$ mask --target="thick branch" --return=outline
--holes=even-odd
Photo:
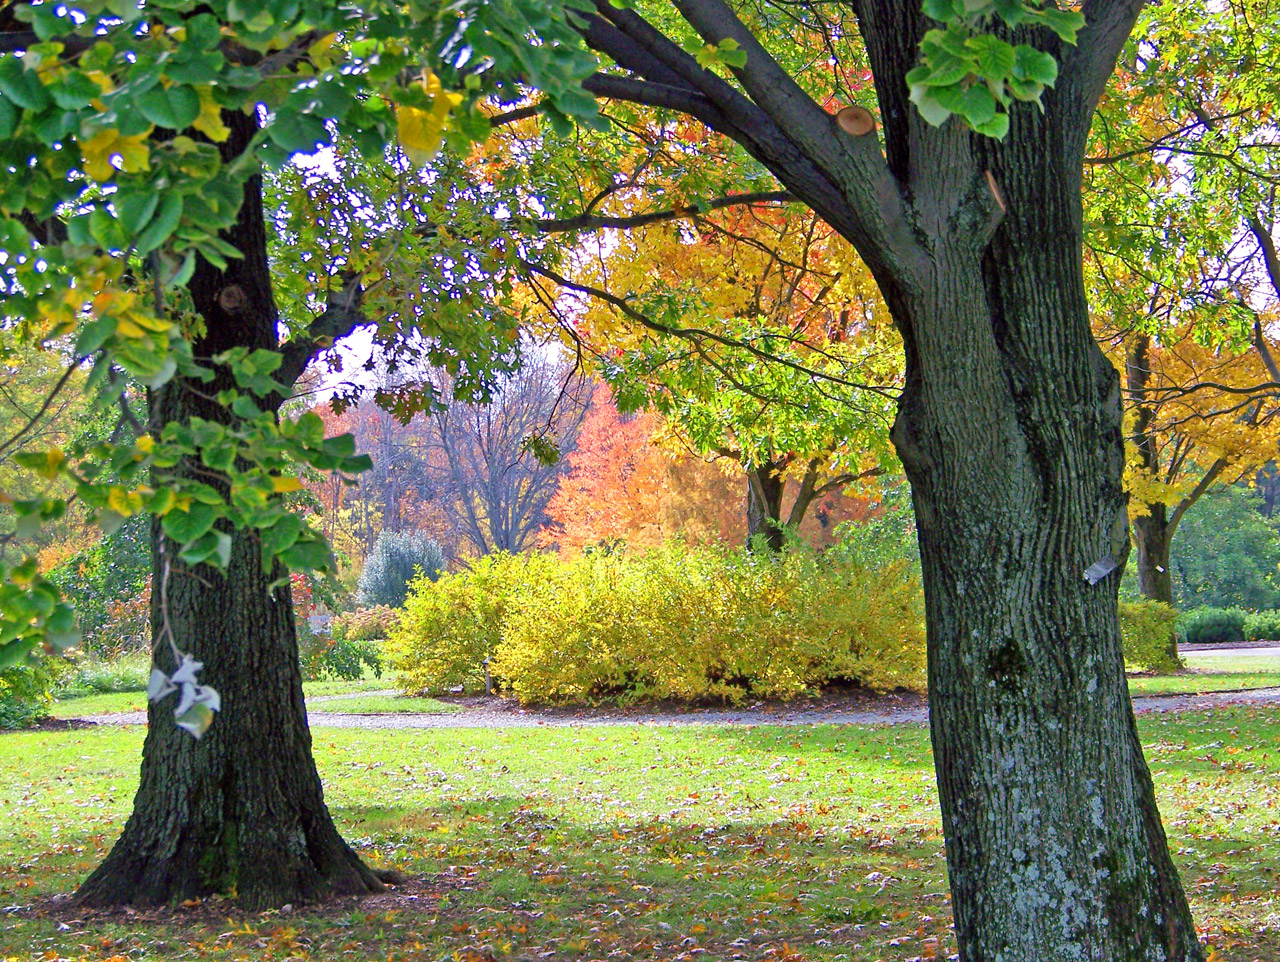
[[[1078,33],[1076,46],[1063,49],[1058,92],[1063,101],[1068,129],[1079,132],[1077,139],[1081,158],[1093,112],[1115,68],[1115,64],[1147,0],[1086,0],[1082,8],[1086,26]]]
[[[280,380],[287,385],[293,385],[318,353],[332,345],[334,341],[353,332],[357,328],[370,322],[361,309],[364,290],[356,274],[341,274],[342,285],[340,289],[329,293],[326,309],[312,320],[305,333],[285,343],[281,348],[283,360],[280,370]]]

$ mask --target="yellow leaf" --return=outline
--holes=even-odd
[[[303,486],[300,480],[295,477],[272,477],[272,483],[273,491],[277,493],[285,493],[300,490]]]
[[[45,464],[38,468],[37,472],[40,476],[51,480],[56,478],[66,459],[64,453],[60,448],[54,447],[45,452]]]
[[[95,181],[104,182],[113,179],[116,169],[112,158],[120,157],[120,169],[127,172],[134,172],[147,169],[149,162],[149,148],[147,140],[154,127],[149,127],[145,132],[124,138],[115,127],[100,131],[91,138],[80,143],[84,161],[84,172]]]
[[[324,70],[331,66],[334,58],[329,53],[338,34],[332,32],[325,35],[315,42],[308,50],[308,57],[318,69]]]
[[[450,112],[463,100],[463,95],[444,90],[440,80],[435,74],[429,72],[423,84],[423,89],[432,100],[429,111],[406,105],[396,105],[400,144],[409,160],[416,164],[424,164],[430,161],[440,149]]]
[[[200,113],[191,125],[215,143],[221,143],[229,137],[230,131],[223,122],[221,117],[222,109],[214,98],[211,85],[196,87],[200,103]]]
[[[113,486],[108,489],[107,501],[108,507],[122,517],[129,517],[138,512],[142,506],[142,497],[138,492],[125,490],[118,486]]]

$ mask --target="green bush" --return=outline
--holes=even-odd
[[[364,676],[366,668],[377,677],[381,677],[382,667],[382,656],[381,647],[376,641],[335,639],[328,636],[299,630],[299,657],[304,680],[358,680]]]
[[[1177,627],[1181,638],[1187,643],[1230,643],[1244,641],[1244,624],[1247,612],[1239,608],[1198,607],[1197,608],[1182,614],[1178,620]]]
[[[69,666],[58,687],[59,697],[74,697],[104,693],[145,691],[148,684],[151,666],[150,651],[134,651],[129,653],[105,658],[93,656],[83,658]]]
[[[477,559],[469,571],[441,575],[435,583],[423,577],[414,581],[396,627],[390,633],[386,649],[388,663],[398,671],[397,683],[407,691],[443,692],[460,686],[469,691],[484,691],[484,658],[493,656],[500,641],[507,610],[521,592],[550,577],[560,564],[557,556],[540,554],[518,555],[499,553]]]
[[[52,701],[52,692],[65,669],[65,663],[60,659],[42,657],[32,663],[15,665],[0,670],[0,729],[13,729],[29,727],[47,715],[49,706]]]
[[[1269,641],[1280,640],[1280,611],[1273,610],[1248,613],[1244,620],[1244,633],[1246,640],[1251,641],[1265,640]]]
[[[388,651],[408,690],[437,691],[458,685],[474,690],[483,685],[483,658],[491,655],[493,679],[524,702],[659,699],[740,701],[750,695],[786,697],[836,681],[883,688],[924,684],[923,624],[919,583],[905,561],[869,570],[833,553],[824,556],[799,548],[777,557],[674,543],[635,557],[597,552],[565,560],[552,556],[508,557],[480,563],[471,573],[447,576],[433,585],[418,581]]]
[[[1180,661],[1170,655],[1169,642],[1174,632],[1179,613],[1172,606],[1159,602],[1147,600],[1128,601],[1120,600],[1119,611],[1125,665],[1127,669],[1158,672],[1171,671],[1181,667]]]
[[[399,618],[400,612],[387,606],[375,606],[337,615],[332,618],[330,629],[332,636],[335,640],[361,641],[384,640],[389,637]]]
[[[408,584],[421,574],[434,581],[444,567],[445,561],[442,550],[436,541],[422,533],[382,531],[366,559],[358,581],[357,601],[362,605],[400,608],[405,602]]]

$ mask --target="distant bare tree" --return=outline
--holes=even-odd
[[[533,545],[537,531],[549,522],[545,511],[564,471],[564,458],[548,464],[533,453],[538,448],[563,455],[572,450],[591,394],[591,385],[566,362],[543,353],[528,352],[520,369],[506,376],[487,405],[450,401],[429,414],[429,443],[434,449],[427,463],[446,476],[439,479],[440,487],[452,487],[451,509],[462,534],[480,555],[500,551],[518,552]],[[452,398],[452,382],[447,374],[438,370],[432,376],[439,398]]]

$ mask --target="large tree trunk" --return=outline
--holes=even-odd
[[[1123,668],[1116,603],[1119,569],[1093,585],[1084,570],[1110,554],[1123,564],[1128,544],[1119,376],[1092,340],[1082,278],[1079,182],[1033,111],[1015,111],[1011,136],[1003,145],[975,143],[982,168],[993,171],[1008,212],[987,245],[963,232],[942,231],[932,240],[931,269],[914,288],[890,288],[907,347],[907,381],[893,437],[913,487],[926,597],[931,722],[958,939],[965,960],[1182,960],[1201,956],[1185,897],[1170,856],[1132,714]]]
[[[81,904],[167,903],[231,892],[245,908],[257,909],[341,893],[380,891],[382,883],[342,840],[327,811],[310,747],[289,583],[267,590],[284,572],[263,570],[257,538],[234,533],[230,564],[224,574],[202,565],[192,570],[177,560],[177,546],[161,543],[158,527],[153,535],[152,637],[156,636],[166,613],[177,645],[205,664],[200,680],[221,692],[222,709],[199,741],[174,724],[174,695],[150,706],[140,781],[132,814],[111,853],[76,893]],[[197,356],[206,358],[235,346],[275,349],[277,316],[270,288],[259,180],[248,183],[239,223],[227,239],[246,254],[223,274],[201,259],[189,287],[195,307],[207,323],[207,335],[194,347]],[[194,391],[175,380],[150,398],[152,423],[158,425],[195,416],[226,421],[231,412],[208,399],[229,382],[224,371],[217,382]],[[253,116],[226,114],[234,135],[222,148],[229,158],[247,145],[255,123]],[[175,669],[167,644],[156,646],[155,661],[168,674]],[[166,558],[171,567],[164,592]]]

